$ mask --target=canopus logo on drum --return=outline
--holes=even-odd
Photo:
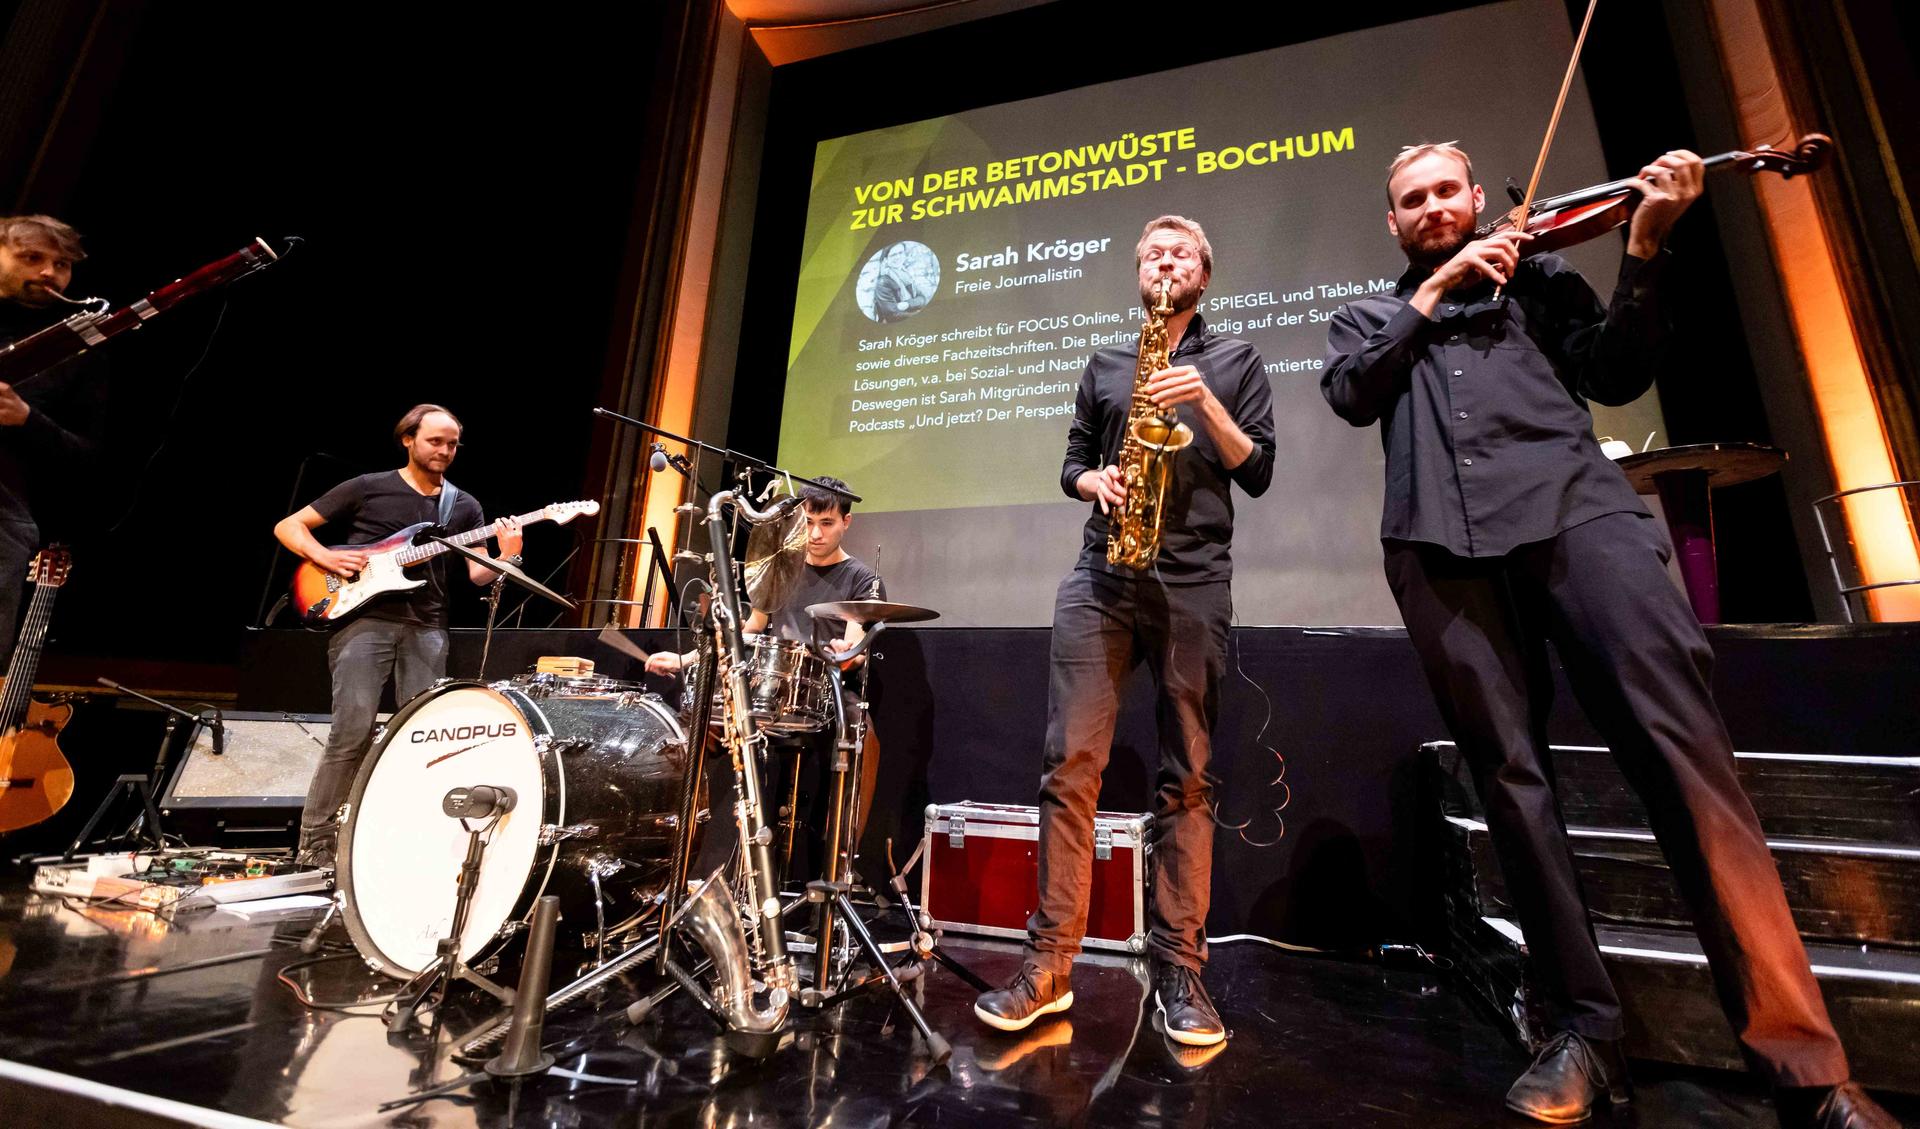
[[[429,728],[412,731],[409,736],[409,741],[414,744],[442,741],[461,741],[477,739],[491,739],[517,735],[519,731],[518,722],[508,721],[499,723],[471,725],[461,725],[442,728]]]

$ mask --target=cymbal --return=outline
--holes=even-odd
[[[804,512],[798,507],[779,520],[753,526],[748,538],[744,569],[746,589],[753,607],[769,609],[781,607],[787,600],[801,576],[804,567],[807,524]]]
[[[939,612],[923,607],[877,600],[856,600],[813,604],[806,607],[807,614],[816,618],[834,618],[862,624],[881,623],[908,623],[928,621],[939,618]]]

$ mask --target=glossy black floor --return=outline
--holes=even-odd
[[[971,1017],[973,990],[949,970],[934,968],[911,989],[955,1049],[948,1065],[930,1069],[922,1043],[885,991],[870,991],[800,1020],[789,1044],[760,1062],[731,1054],[690,1000],[673,999],[635,1028],[620,1015],[630,990],[552,1018],[545,1033],[562,1066],[589,1079],[546,1076],[513,1091],[488,1083],[390,1113],[377,1106],[462,1073],[422,1035],[389,1038],[373,1007],[327,1012],[303,1007],[276,975],[296,961],[311,910],[259,921],[219,910],[170,924],[145,913],[27,895],[19,873],[0,883],[0,1058],[246,1117],[298,1126],[947,1125],[1478,1126],[1520,1124],[1501,1112],[1500,1095],[1527,1059],[1432,969],[1397,968],[1286,953],[1250,941],[1217,945],[1207,979],[1234,1037],[1215,1053],[1174,1050],[1143,1018],[1144,968],[1118,957],[1092,957],[1076,971],[1074,1010],[1013,1036],[988,1031]],[[1769,1126],[1771,1110],[1744,1077],[1643,1067],[1638,1126]],[[369,997],[393,988],[349,955],[292,972],[323,1003]],[[954,940],[949,951],[990,981],[1008,976],[1019,959],[1011,944]],[[448,1022],[461,1031],[486,1014],[475,999]]]

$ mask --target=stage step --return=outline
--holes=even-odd
[[[1868,756],[1790,753],[1735,752],[1740,778],[1768,835],[1785,839],[1823,840],[1920,848],[1920,756]],[[1557,793],[1568,826],[1644,829],[1649,825],[1644,809],[1605,747],[1554,745],[1552,751]],[[1466,764],[1452,741],[1424,745],[1438,763],[1442,805],[1447,814],[1478,818],[1483,816]]]
[[[1628,1055],[1658,1061],[1736,1070],[1745,1068],[1730,1026],[1717,1004],[1706,961],[1692,932],[1684,930],[1598,925],[1596,934],[1611,977],[1626,1009]],[[1920,1094],[1920,1061],[1912,1052],[1920,1043],[1920,953],[1842,945],[1808,944],[1808,955],[1834,1023],[1848,1051],[1855,1077],[1869,1087]],[[1489,1003],[1516,1022],[1529,1045],[1550,1034],[1528,1011],[1521,990],[1524,942],[1519,926],[1504,917],[1487,916],[1455,920],[1454,939],[1469,979]]]
[[[1768,840],[1799,932],[1809,941],[1920,948],[1920,848],[1796,839]],[[1690,929],[1693,922],[1650,831],[1573,827],[1567,832],[1593,919],[1611,924]],[[1452,851],[1461,853],[1471,866],[1467,879],[1480,915],[1512,917],[1512,909],[1484,821],[1451,814],[1445,818]]]
[[[1849,1050],[1857,1076],[1867,1085],[1920,1094],[1920,986],[1920,757],[1737,753],[1739,777],[1755,804],[1795,919],[1835,1024]],[[1736,1069],[1743,1065],[1689,919],[1640,804],[1605,748],[1553,745],[1556,787],[1597,935],[1627,1016],[1630,1055],[1669,1062]],[[1457,975],[1531,1047],[1551,1036],[1525,974],[1524,949],[1470,775],[1452,741],[1424,745],[1440,810],[1447,928]]]

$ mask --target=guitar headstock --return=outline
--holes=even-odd
[[[575,502],[558,503],[545,507],[542,512],[545,517],[557,524],[565,524],[579,516],[593,516],[599,512],[600,504],[596,501],[573,501]]]
[[[39,587],[56,588],[64,584],[70,570],[71,558],[68,549],[58,544],[49,544],[36,554],[29,566],[29,580]]]
[[[1808,132],[1791,151],[1772,147],[1760,147],[1743,153],[1738,159],[1738,167],[1749,173],[1774,172],[1787,178],[1816,170],[1824,166],[1834,146],[1828,135]]]

